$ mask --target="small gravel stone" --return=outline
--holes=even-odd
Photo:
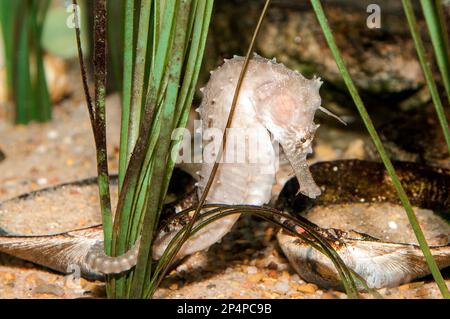
[[[256,267],[252,266],[248,267],[247,268],[247,273],[251,275],[254,274],[255,274],[259,271],[258,270]]]
[[[287,280],[281,280],[283,281],[279,281],[274,287],[274,291],[281,293],[286,293],[288,292],[290,288],[289,284]]]
[[[43,178],[39,178],[37,181],[37,183],[39,186],[43,186],[47,185],[48,181],[47,179],[42,177]]]
[[[47,133],[47,138],[50,140],[55,140],[59,137],[59,133],[55,130],[52,130]]]
[[[316,292],[318,288],[315,284],[307,283],[309,284],[300,285],[296,287],[298,291],[305,293],[311,293],[311,294]]]
[[[291,276],[291,280],[298,284],[299,282],[300,284],[301,280],[298,274],[294,274]]]
[[[259,273],[258,273],[248,276],[248,280],[252,282],[258,282],[263,278],[263,274]]]
[[[396,222],[394,221],[389,221],[388,224],[389,228],[395,230],[399,227],[398,226]]]
[[[65,293],[63,288],[57,285],[53,284],[41,284],[43,285],[39,285],[34,289],[34,293],[39,294],[46,294],[62,297]]]

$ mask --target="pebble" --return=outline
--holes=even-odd
[[[34,293],[39,294],[46,294],[62,297],[65,293],[63,288],[57,285],[53,284],[41,284],[43,285],[39,285],[34,288]]]
[[[35,283],[37,279],[37,275],[35,274],[29,274],[31,275],[27,275],[25,278],[25,282],[29,284],[31,284]]]
[[[322,294],[321,299],[337,299],[338,297],[331,292],[326,292]]]
[[[415,282],[402,285],[397,288],[402,291],[416,288],[423,286],[424,282],[423,281],[421,282]]]
[[[300,285],[296,287],[297,290],[304,293],[311,293],[311,294],[316,292],[318,288],[315,284],[307,283],[309,284]]]
[[[281,275],[283,279],[287,279],[286,280],[290,279],[291,276],[290,275],[288,271],[283,271]]]
[[[257,274],[250,275],[248,276],[248,280],[252,282],[258,282],[263,278],[263,274],[259,273],[255,273]]]
[[[252,266],[248,267],[247,268],[247,273],[251,275],[255,274],[259,271],[258,270],[256,267]]]
[[[47,132],[47,138],[50,140],[55,140],[59,137],[59,133],[55,130],[49,130],[51,131]]]
[[[428,296],[430,293],[429,289],[425,288],[427,287],[423,287],[419,289],[418,289],[415,294],[417,297],[421,297],[422,298]]]
[[[390,229],[394,229],[394,230],[398,228],[398,226],[396,222],[394,221],[390,221],[389,220],[388,225]]]
[[[277,281],[277,279],[269,277],[263,277],[262,280],[264,283],[272,285],[276,283]]]
[[[12,281],[16,279],[16,278],[15,274],[8,272],[0,272],[0,278],[5,279],[7,281]]]
[[[283,281],[279,281],[274,287],[274,290],[277,292],[282,293],[286,293],[288,292],[290,288],[289,284],[287,280],[281,280]]]
[[[37,183],[39,186],[43,186],[47,185],[48,181],[47,179],[42,177],[43,178],[39,178],[37,181]]]
[[[291,280],[296,283],[298,284],[302,281],[301,280],[298,274],[295,274],[291,276]]]
[[[36,149],[36,152],[40,154],[43,154],[47,152],[47,147],[43,145],[39,145]]]

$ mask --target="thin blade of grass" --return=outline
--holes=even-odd
[[[31,31],[32,37],[31,41],[35,60],[35,66],[36,70],[34,78],[32,80],[32,89],[34,97],[36,110],[35,118],[34,119],[40,122],[46,122],[50,120],[52,115],[51,106],[52,106],[48,89],[44,65],[44,56],[41,44],[41,38],[44,20],[49,4],[49,0],[45,0],[41,2],[35,1],[31,1],[30,16]]]
[[[427,25],[430,37],[433,45],[434,51],[443,82],[448,101],[450,104],[450,60],[448,44],[448,33],[446,33],[445,21],[439,11],[442,11],[443,4],[439,2],[427,0],[420,0],[422,9]],[[416,37],[420,37],[419,33]]]
[[[16,59],[17,73],[14,78],[15,93],[14,91],[15,99],[16,114],[15,115],[16,123],[21,124],[26,124],[30,121],[31,115],[29,111],[34,109],[33,104],[33,100],[30,93],[31,88],[30,65],[29,56],[30,58],[29,35],[30,18],[27,6],[22,4],[18,10],[22,12],[17,16],[17,19],[22,21],[18,33],[17,60]]]
[[[80,26],[76,25],[75,30],[78,52],[79,61],[87,107],[93,132],[97,155],[97,163],[98,183],[100,198],[100,203],[104,233],[105,253],[110,255],[111,230],[112,222],[111,203],[109,187],[109,178],[107,158],[106,143],[105,93],[106,85],[106,0],[101,0],[96,2],[94,10],[95,10],[94,59],[95,81],[95,105],[93,102],[89,90],[87,79],[87,73],[82,50],[81,41]],[[77,0],[72,0],[74,7],[75,22],[79,19],[78,5]]]
[[[124,29],[124,38],[123,73],[122,96],[120,142],[119,165],[119,194],[122,186],[129,158],[127,145],[130,116],[130,110],[132,82],[134,59],[133,47],[134,45],[134,0],[125,0]]]
[[[46,14],[49,6],[49,0],[22,0],[20,1],[2,1],[0,5],[0,20],[3,35],[5,54],[6,74],[8,96],[15,104],[15,121],[19,124],[27,124],[31,121],[45,122],[51,120],[51,103],[46,81],[44,65],[43,60],[44,56],[42,48],[41,37]]]
[[[431,272],[442,294],[446,298],[450,298],[450,294],[444,280],[436,263],[431,254],[429,247],[418,222],[409,200],[399,180],[391,161],[386,153],[384,147],[358,92],[346,67],[336,43],[321,4],[319,0],[310,0],[326,40],[347,87],[351,95],[363,121],[379,154],[383,162],[397,192],[407,214],[409,221],[421,248]]]
[[[136,142],[139,131],[139,127],[141,115],[144,89],[144,80],[146,68],[147,47],[151,13],[152,1],[150,0],[141,0],[137,41],[135,53],[133,77],[132,83],[130,109],[128,127],[126,161],[128,161]]]
[[[106,137],[106,112],[105,108],[106,104],[106,77],[107,27],[107,6],[106,0],[96,0],[94,8],[94,71],[95,94],[94,101],[95,115],[96,145],[97,153],[98,181],[104,238],[105,253],[109,256],[111,249],[112,227],[112,217],[111,202],[109,182],[108,163]]]
[[[0,27],[1,27],[4,46],[4,52],[5,62],[7,77],[7,81],[9,97],[11,97],[13,84],[13,74],[15,59],[13,58],[14,38],[14,21],[17,14],[17,10],[19,2],[15,1],[0,1]]]
[[[450,129],[434,79],[432,73],[429,63],[428,63],[424,46],[410,0],[402,0],[403,7],[407,18],[409,27],[411,32],[419,59],[428,87],[431,94],[434,106],[442,129],[449,153],[450,155]],[[438,62],[438,65],[441,70],[445,87],[450,101],[450,91],[447,91],[448,85],[450,88],[450,66],[444,42],[442,38],[440,40],[438,22],[435,16],[435,12],[430,0],[428,3],[429,5],[424,4],[422,0],[422,5],[429,29],[429,31],[433,44]]]

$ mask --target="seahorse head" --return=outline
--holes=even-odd
[[[298,179],[300,186],[300,192],[310,197],[314,198],[321,194],[319,187],[315,183],[310,173],[306,160],[307,154],[312,152],[311,144],[314,137],[315,131],[318,126],[314,122],[314,116],[316,111],[321,105],[321,98],[319,94],[319,90],[322,83],[320,79],[316,78],[309,80],[304,77],[298,72],[289,71],[289,76],[276,76],[263,84],[256,89],[254,99],[255,112],[262,123],[271,133],[276,141],[280,143]]]

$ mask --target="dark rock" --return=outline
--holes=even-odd
[[[366,24],[368,14],[364,5],[349,6],[348,1],[332,1],[324,6],[328,19],[344,59],[356,85],[362,90],[373,94],[386,93],[397,93],[417,90],[424,85],[424,81],[413,43],[407,27],[407,23],[401,8],[392,1],[381,1],[382,15],[382,27],[378,29],[369,29]],[[276,1],[271,6],[258,38],[255,51],[268,58],[275,57],[289,67],[300,71],[308,76],[316,74],[340,89],[346,88],[325,40],[320,27],[309,3],[303,4],[298,1]],[[222,58],[245,53],[261,9],[261,1],[234,1],[218,2],[212,24],[207,64],[207,70],[213,69],[222,62]]]
[[[378,129],[381,138],[391,158],[402,161],[411,161],[439,167],[450,168],[450,157],[442,128],[439,123],[435,110],[432,104],[427,105],[427,106],[400,113],[388,123],[381,125]],[[370,158],[375,160],[379,158],[374,146],[371,144],[366,147]],[[446,119],[450,120],[449,115]]]

